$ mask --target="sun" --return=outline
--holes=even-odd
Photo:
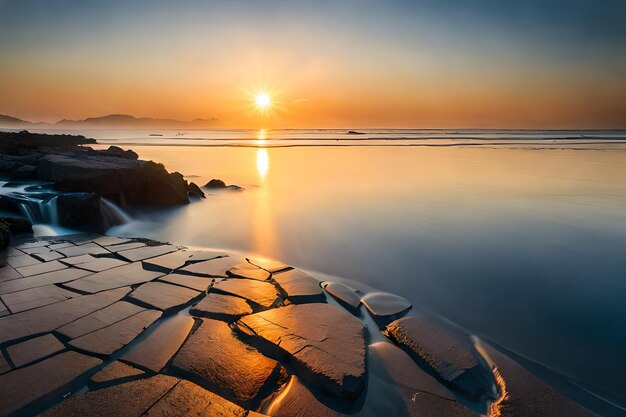
[[[255,103],[256,107],[260,110],[268,110],[272,103],[271,97],[266,93],[260,93],[255,96]]]

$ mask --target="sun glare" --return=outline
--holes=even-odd
[[[260,93],[255,96],[255,103],[258,109],[262,110],[266,110],[267,109],[271,106],[271,99],[269,95],[265,93]]]

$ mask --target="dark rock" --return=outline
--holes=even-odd
[[[174,358],[173,365],[178,368],[204,379],[211,387],[215,387],[221,393],[234,400],[245,402],[255,398],[266,384],[279,365],[276,361],[264,356],[253,348],[240,341],[226,323],[219,321],[207,319],[201,319],[203,324],[192,334]]]
[[[70,194],[62,194],[57,197],[57,210],[59,218],[59,224],[72,229],[89,232],[104,233],[111,227],[125,223],[124,218],[108,204],[103,201],[96,193],[72,193]]]
[[[352,130],[349,130],[347,133],[347,134],[352,135],[362,135],[366,133],[357,131]]]
[[[441,380],[476,398],[492,398],[494,384],[489,372],[482,368],[473,354],[456,341],[441,331],[432,327],[421,320],[411,317],[407,317],[395,321],[388,325],[385,332],[392,340],[408,352],[428,365]]]
[[[28,233],[32,233],[32,225],[30,221],[26,219],[21,218],[5,217],[0,217],[0,224],[6,225],[11,233],[13,234]]]
[[[40,161],[37,168],[37,178],[47,181],[54,181],[56,190],[74,192],[93,192],[102,197],[110,199],[123,207],[167,207],[189,203],[187,184],[183,177],[180,173],[168,173],[164,166],[155,162],[130,159],[107,155],[96,154],[84,155],[80,157],[55,154],[45,155]]]
[[[27,155],[40,148],[46,147],[50,149],[71,148],[71,149],[78,148],[79,145],[92,144],[96,143],[95,139],[87,138],[80,135],[55,135],[31,133],[25,130],[20,132],[0,132],[0,153],[7,155]]]
[[[227,187],[223,180],[217,179],[212,179],[204,186],[207,188],[219,189]]]
[[[110,147],[106,150],[100,151],[102,153],[108,155],[115,156],[128,159],[137,160],[138,158],[138,154],[131,150],[125,150],[119,147],[115,146],[108,146]]]
[[[188,192],[201,198],[206,198],[205,193],[201,190],[199,186],[193,182],[189,182],[187,185]]]
[[[302,377],[328,391],[343,397],[356,398],[365,387],[366,375],[364,326],[359,320],[336,307],[326,304],[296,304],[285,307],[266,311],[242,317],[237,323],[237,329],[269,344],[265,348],[272,349],[276,355],[286,356]]]
[[[243,190],[243,188],[239,186],[235,185],[226,185],[223,180],[217,179],[212,179],[204,186],[205,188],[214,189],[222,189],[235,191],[239,191]]]
[[[23,165],[15,169],[12,173],[14,178],[27,179],[34,178],[36,175],[36,166],[28,165]]]

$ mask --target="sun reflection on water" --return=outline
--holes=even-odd
[[[266,179],[269,169],[269,158],[267,149],[263,148],[259,148],[257,151],[257,156],[256,163],[258,175],[262,183],[264,183]]]

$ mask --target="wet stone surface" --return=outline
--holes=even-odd
[[[178,246],[140,239],[82,234],[72,236],[22,240],[0,253],[0,416],[115,416],[316,417],[349,415],[360,416],[473,417],[481,414],[505,417],[592,416],[588,411],[561,395],[501,353],[488,346],[477,350],[466,335],[463,343],[441,330],[408,315],[412,306],[406,299],[392,294],[376,292],[365,295],[338,280],[321,283],[315,278],[279,261]]]

